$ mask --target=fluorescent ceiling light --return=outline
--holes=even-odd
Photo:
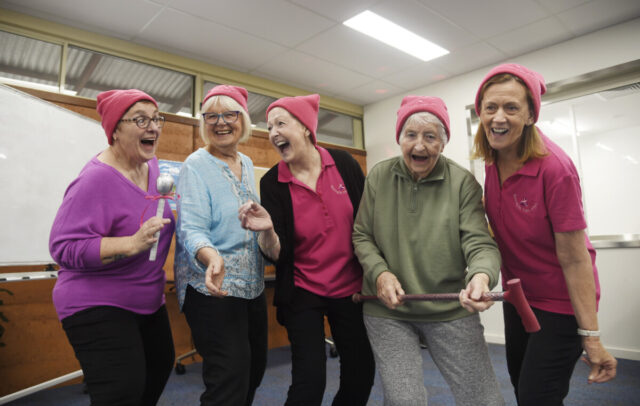
[[[422,61],[428,61],[450,53],[449,51],[419,36],[396,24],[368,10],[365,11],[346,21],[343,24],[353,29],[363,33],[422,60]]]

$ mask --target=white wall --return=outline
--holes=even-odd
[[[637,42],[640,37],[640,18],[509,60],[528,67],[542,74],[548,84],[620,64],[640,59],[640,47]],[[629,283],[638,279],[638,264],[640,260],[640,249],[624,249],[620,250],[599,250],[597,260],[601,276],[602,298],[599,314],[604,343],[614,355],[640,360],[640,319],[632,313],[640,308],[640,304]],[[466,125],[465,106],[473,104],[476,91],[482,79],[492,66],[487,67],[406,93],[441,97],[447,104],[450,116],[452,136],[450,143],[444,148],[444,154],[469,168],[469,149]],[[400,153],[395,140],[395,130],[396,112],[405,93],[365,107],[364,114],[365,147],[367,151],[367,163],[369,169],[377,162]],[[504,342],[501,307],[497,305],[482,315],[487,340],[491,342]]]
[[[593,133],[581,135],[579,139],[583,174],[582,179],[583,192],[586,197],[586,209],[590,235],[607,235],[629,233],[640,233],[640,214],[638,214],[638,202],[640,202],[640,166],[638,157],[640,153],[640,125],[622,130],[604,131],[597,134]],[[616,196],[624,196],[624,199],[617,199]]]

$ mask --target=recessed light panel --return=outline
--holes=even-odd
[[[449,51],[425,39],[402,27],[368,10],[367,10],[344,22],[343,24],[413,56],[423,61],[428,61],[439,57],[448,54]]]

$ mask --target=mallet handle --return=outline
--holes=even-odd
[[[401,295],[397,298],[401,301],[456,301],[459,297],[459,293],[441,293],[437,294],[411,294]],[[483,295],[483,300],[488,301],[504,301],[504,292],[488,292]],[[377,300],[379,297],[372,295],[361,295],[358,293],[353,294],[353,300],[355,303],[368,300]]]
[[[507,282],[508,291],[502,292],[488,292],[483,295],[483,300],[502,301],[507,301],[515,307],[527,332],[531,333],[539,331],[541,328],[533,311],[527,301],[525,296],[519,279],[512,279]],[[421,300],[428,301],[455,301],[459,300],[459,293],[441,293],[439,294],[415,294],[401,295],[397,298],[401,301]],[[368,295],[362,295],[356,293],[352,296],[352,300],[357,303],[362,301],[371,300],[378,300],[378,296]]]
[[[160,230],[154,234],[154,238],[158,239],[154,242],[150,252],[149,259],[151,261],[155,261],[156,259],[159,240],[160,232]],[[162,218],[164,213],[165,199],[159,199],[158,201],[158,205],[157,209],[156,216]]]

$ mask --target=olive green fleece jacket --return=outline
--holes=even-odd
[[[364,270],[363,295],[376,295],[376,278],[384,271],[389,271],[396,275],[406,294],[439,293],[456,293],[465,287],[475,273],[485,273],[490,277],[489,287],[493,288],[497,283],[500,266],[500,255],[496,244],[489,233],[481,200],[482,189],[471,173],[451,160],[441,155],[431,173],[425,179],[414,181],[401,155],[376,164],[367,176],[364,191],[354,226],[353,241],[356,254]],[[407,302],[393,310],[387,308],[379,301],[367,301],[364,305],[364,313],[373,316],[420,322],[455,320],[470,315],[457,301],[439,302],[419,301]]]

